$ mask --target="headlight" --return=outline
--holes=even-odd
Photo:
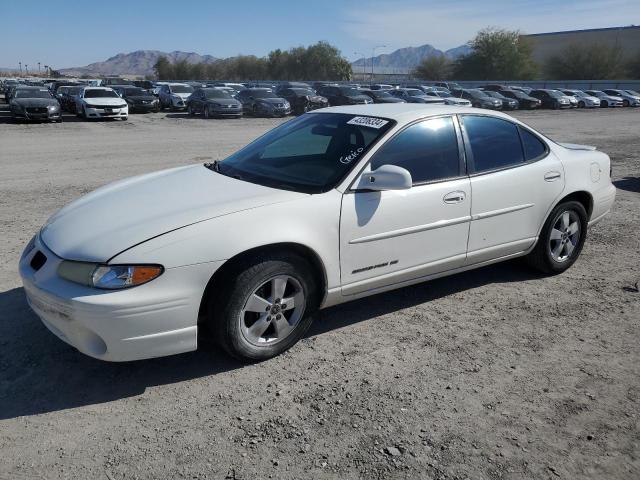
[[[291,107],[290,106],[289,102],[287,101],[284,102],[284,107],[287,108]]]
[[[48,105],[48,110],[53,111],[55,111],[59,109],[59,106],[57,105],[50,105],[49,107]]]
[[[92,287],[111,290],[128,288],[144,284],[156,278],[162,274],[164,270],[162,266],[158,265],[103,265],[91,263],[68,261],[63,261],[58,268],[58,273],[61,277],[73,282]]]

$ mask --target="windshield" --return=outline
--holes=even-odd
[[[409,96],[425,96],[424,92],[422,90],[414,89],[407,89],[405,90]]]
[[[86,98],[119,98],[116,92],[112,90],[90,89],[92,90],[86,90],[84,96]]]
[[[547,93],[552,97],[557,98],[561,98],[565,95],[564,94],[556,90],[547,90]]]
[[[218,164],[220,173],[229,176],[271,187],[310,193],[319,193],[333,188],[351,169],[366,152],[371,145],[393,126],[393,121],[378,118],[331,113],[305,114],[274,129]]]
[[[14,94],[14,98],[52,98],[48,90],[44,89],[17,89]]]
[[[389,92],[380,90],[376,90],[371,92],[374,97],[379,98],[391,98],[392,96]]]
[[[588,91],[587,93],[591,94],[592,96],[596,96],[598,97],[606,95],[601,91]]]
[[[299,88],[292,88],[291,91],[298,95],[305,96],[316,96],[316,95],[311,89]]]
[[[355,88],[351,87],[340,87],[340,90],[343,95],[352,97],[355,96],[361,96],[362,92],[359,90]]]
[[[194,91],[193,87],[192,87],[188,85],[171,85],[170,88],[172,93],[191,93]]]
[[[150,96],[152,95],[145,90],[141,88],[128,88],[126,89],[125,90],[125,95],[130,96]]]
[[[471,89],[467,90],[467,92],[474,97],[485,97],[489,96],[485,92],[478,89]]]
[[[255,98],[279,98],[279,97],[269,90],[253,90],[249,92],[249,95]]]
[[[211,89],[206,89],[208,90],[204,90],[206,98],[212,99],[215,98],[221,98],[228,99],[232,97],[224,90]]]

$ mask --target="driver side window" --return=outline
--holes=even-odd
[[[460,176],[460,159],[458,147],[458,140],[452,118],[448,117],[443,117],[425,120],[408,127],[392,138],[377,151],[371,162],[372,171],[383,165],[394,165],[407,169],[411,175],[414,185],[443,180]]]

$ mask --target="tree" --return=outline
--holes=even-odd
[[[488,28],[480,31],[473,40],[469,42],[471,52],[458,58],[454,65],[453,77],[462,80],[498,80],[503,79],[524,80],[534,78],[537,67],[531,56],[532,50],[528,42],[519,32],[493,28]]]
[[[640,79],[640,49],[632,59],[627,63],[627,73],[629,78],[636,79]]]
[[[545,64],[545,71],[550,78],[568,80],[591,80],[621,78],[624,74],[624,64],[621,50],[619,46],[613,46],[597,44],[572,44],[568,46],[559,54],[551,57]]]
[[[451,73],[451,69],[452,65],[450,60],[445,55],[439,54],[435,54],[424,58],[418,66],[413,70],[412,75],[420,79],[433,81],[444,80],[448,79]]]
[[[159,80],[165,80],[169,79],[174,78],[173,66],[165,56],[160,56],[154,65],[154,70]]]

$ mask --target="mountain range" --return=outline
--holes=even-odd
[[[437,55],[443,55],[452,60],[462,55],[469,53],[471,49],[467,44],[444,51],[438,49],[428,44],[416,47],[407,47],[398,49],[388,54],[381,54],[374,57],[362,58],[352,63],[353,66],[371,66],[373,61],[374,67],[381,67],[401,69],[410,69],[415,67],[426,57]]]
[[[189,63],[193,64],[198,63],[214,63],[219,59],[210,55],[202,55],[192,52],[173,51],[168,53],[156,50],[140,50],[129,53],[120,53],[102,62],[93,63],[83,67],[78,67],[62,69],[59,71],[66,75],[153,75],[154,73],[153,67],[160,56],[165,56],[171,63],[185,60]]]
[[[65,75],[78,76],[87,75],[91,76],[110,75],[132,75],[145,76],[154,74],[153,66],[160,56],[164,56],[171,62],[175,62],[185,60],[189,63],[214,63],[220,59],[210,55],[202,55],[192,52],[184,52],[180,51],[166,52],[155,50],[138,50],[130,53],[120,53],[102,62],[92,63],[86,66],[60,69],[59,71]],[[452,59],[469,52],[470,48],[465,45],[444,51],[439,50],[428,44],[422,46],[401,48],[390,53],[386,53],[373,57],[373,65],[377,67],[384,67],[390,69],[400,69],[404,70],[413,68],[419,64],[423,58],[433,55],[444,55]],[[352,63],[354,67],[371,67],[372,58],[362,58]]]

